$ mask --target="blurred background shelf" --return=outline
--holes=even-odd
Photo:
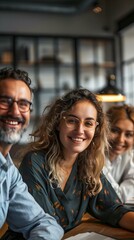
[[[65,93],[67,90],[76,88],[80,86],[87,88],[95,93],[100,88],[106,84],[106,76],[109,74],[115,74],[115,68],[114,45],[114,39],[110,37],[104,38],[77,37],[53,36],[37,35],[39,36],[25,34],[25,35],[14,34],[9,36],[8,34],[0,34],[0,67],[11,66],[25,70],[29,73],[29,75],[32,80],[32,84],[36,91],[34,101],[34,110],[32,114],[33,119],[31,123],[31,129],[35,119],[41,115],[45,106],[53,99]],[[27,137],[24,137],[21,142],[25,142]]]

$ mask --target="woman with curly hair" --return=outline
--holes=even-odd
[[[105,155],[105,151],[108,145],[107,140],[108,129],[106,120],[100,104],[94,94],[85,89],[77,89],[69,92],[62,97],[56,100],[44,110],[39,127],[34,132],[32,136],[34,140],[29,146],[20,167],[20,171],[24,180],[27,184],[30,192],[45,211],[56,218],[66,232],[67,231],[79,224],[84,214],[88,213],[104,222],[113,226],[120,226],[134,231],[134,212],[131,210],[123,206],[111,185],[101,172],[104,165]]]
[[[122,201],[125,203],[133,201],[134,203],[134,153],[133,149],[134,143],[134,106],[129,105],[125,104],[120,106],[115,105],[110,107],[107,112],[107,116],[110,124],[110,133],[109,138],[110,148],[106,158],[106,165],[103,170],[104,173],[107,178],[111,183],[116,192]]]

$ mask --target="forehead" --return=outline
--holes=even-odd
[[[11,78],[7,79],[0,80],[0,93],[1,95],[5,95],[10,96],[15,98],[15,97],[19,98],[23,97],[24,98],[31,98],[31,92],[29,88],[26,84],[26,83],[21,80],[9,79]]]
[[[134,124],[131,120],[127,119],[122,119],[118,120],[115,124],[115,126],[124,130],[125,131],[133,131],[134,129]]]
[[[90,101],[86,100],[81,100],[77,102],[71,107],[72,108],[68,111],[71,113],[75,115],[75,114],[79,115],[83,118],[84,117],[92,117],[96,118],[97,116],[97,111],[95,107]]]

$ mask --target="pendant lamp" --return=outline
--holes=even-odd
[[[105,87],[97,92],[97,94],[96,94],[99,101],[104,102],[124,102],[126,99],[126,97],[122,91],[115,86],[115,76],[116,75],[112,74],[107,77],[107,83],[106,87]]]

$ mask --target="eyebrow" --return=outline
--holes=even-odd
[[[96,120],[95,119],[91,117],[88,117],[84,120],[91,120],[98,121]],[[77,117],[77,116],[72,114],[68,114],[67,116],[71,116],[76,118],[79,119],[79,117]]]
[[[134,131],[132,130],[126,130],[126,132],[133,133],[134,133]]]
[[[126,132],[133,133],[134,133],[134,130],[125,130],[125,131],[120,128],[116,126],[114,127],[114,126],[110,128],[112,129],[110,130],[115,129]]]
[[[10,98],[14,100],[15,100],[15,98],[8,95],[0,95],[0,98],[4,97],[2,98]],[[22,98],[18,99],[18,102],[20,100],[25,101],[31,102],[31,101],[25,98]]]

